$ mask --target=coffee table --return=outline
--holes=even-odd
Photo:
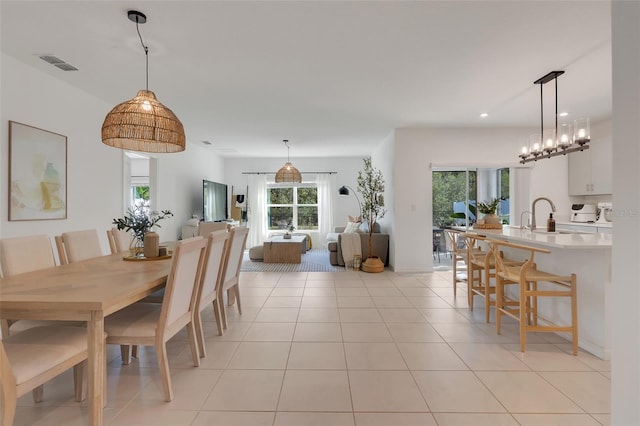
[[[291,239],[284,239],[283,236],[273,236],[268,241],[263,243],[263,262],[268,263],[301,263],[301,254],[306,252],[307,243],[306,236],[300,236],[292,235]]]

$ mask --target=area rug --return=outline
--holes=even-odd
[[[324,249],[312,249],[302,255],[301,264],[274,263],[254,262],[249,259],[248,251],[245,251],[241,268],[241,272],[344,272],[346,268],[331,265],[329,261],[329,251]]]

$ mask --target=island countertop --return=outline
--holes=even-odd
[[[561,230],[554,233],[547,233],[543,227],[534,231],[506,225],[501,229],[470,229],[465,232],[474,233],[485,236],[490,239],[497,239],[521,243],[530,243],[538,246],[571,249],[610,249],[612,245],[612,235],[603,233],[583,233],[571,231]]]

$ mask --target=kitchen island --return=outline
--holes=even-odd
[[[543,230],[535,231],[513,227],[504,226],[502,230],[482,229],[472,229],[467,232],[483,235],[488,239],[494,239],[549,249],[551,254],[536,254],[535,261],[539,269],[555,274],[566,275],[573,273],[577,275],[579,347],[603,359],[610,359],[611,337],[611,301],[612,293],[611,272],[612,256],[611,258],[612,235],[603,233],[582,233],[563,231],[548,233]],[[570,312],[569,300],[561,300],[542,298],[539,302],[539,313],[542,318],[557,324],[570,324]],[[525,261],[525,252],[517,250],[504,249],[506,257]],[[570,338],[568,334],[564,337]]]

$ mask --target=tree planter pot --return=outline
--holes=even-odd
[[[379,257],[368,257],[362,264],[361,269],[366,272],[373,273],[379,273],[384,271],[384,264]]]

